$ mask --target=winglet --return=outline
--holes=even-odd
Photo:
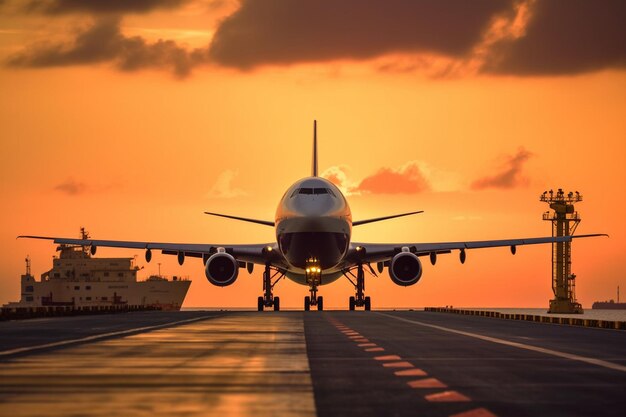
[[[317,124],[315,119],[314,122],[314,131],[313,146],[312,167],[312,176],[317,177],[318,175],[318,168],[317,147],[317,130],[316,128]]]

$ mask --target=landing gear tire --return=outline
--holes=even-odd
[[[370,311],[371,309],[371,300],[369,296],[366,296],[364,302],[364,307],[365,311]]]
[[[261,296],[259,296],[258,299],[258,311],[263,311],[264,309],[264,298]]]
[[[318,311],[323,311],[323,297],[321,296],[317,298],[317,307]]]
[[[309,311],[310,309],[310,298],[309,296],[305,296],[304,301],[304,309],[305,311]]]
[[[353,296],[352,295],[349,299],[349,310],[353,311],[354,309],[355,311],[355,306],[356,302],[355,301],[355,297]]]
[[[280,311],[280,298],[278,297],[274,297],[273,301],[273,305],[274,311]]]

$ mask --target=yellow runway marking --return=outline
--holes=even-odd
[[[414,369],[408,369],[396,371],[393,373],[397,376],[426,376],[427,374],[426,372],[421,369],[417,368],[412,368]]]
[[[467,402],[472,401],[468,397],[461,394],[456,391],[445,391],[443,392],[435,393],[427,395],[424,397],[427,401],[434,402]]]
[[[447,385],[435,378],[427,378],[423,379],[416,380],[406,382],[412,388],[447,388]]]
[[[375,360],[380,361],[398,361],[402,359],[397,355],[386,355],[384,356],[378,356],[374,357]]]

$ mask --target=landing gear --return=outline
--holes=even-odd
[[[312,306],[317,306],[318,312],[323,310],[323,296],[317,296],[317,288],[321,283],[321,269],[316,258],[312,258],[307,260],[305,272],[306,281],[309,286],[310,296],[306,296],[304,299],[304,310],[309,311]]]
[[[310,289],[311,295],[309,296],[305,296],[304,299],[304,310],[306,311],[310,311],[312,305],[313,306],[317,306],[317,310],[319,311],[323,311],[323,297],[321,296],[318,297],[316,293],[317,293],[317,289],[316,288],[312,288]]]
[[[351,281],[355,287],[356,291],[356,295],[349,298],[349,310],[355,310],[356,307],[364,307],[364,310],[369,311],[371,310],[371,298],[368,296],[364,296],[365,285],[365,281],[363,265],[359,264],[357,267],[356,283]]]
[[[284,274],[279,270],[273,275],[271,273],[272,269],[270,265],[266,265],[263,275],[263,285],[264,295],[258,297],[257,303],[258,311],[263,311],[267,307],[273,307],[274,311],[280,311],[280,297],[274,297],[272,291],[274,286],[279,280],[283,278]],[[272,283],[272,278],[280,273],[282,275],[279,277]]]

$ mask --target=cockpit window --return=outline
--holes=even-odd
[[[334,193],[331,189],[327,188],[298,188],[291,194],[291,198],[298,194],[316,195],[325,194],[329,194],[334,197],[336,197]]]

